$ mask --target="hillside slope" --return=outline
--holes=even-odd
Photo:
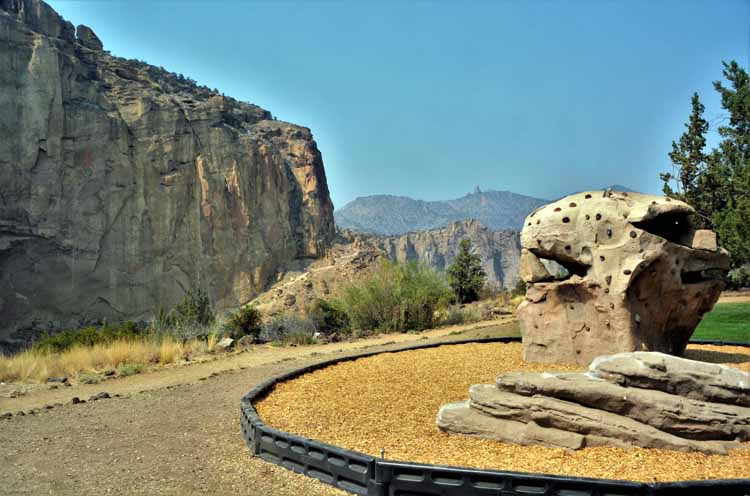
[[[340,230],[337,239],[328,249],[325,257],[317,260],[297,260],[287,266],[280,274],[277,282],[254,300],[264,315],[269,316],[287,313],[302,313],[318,298],[336,297],[343,287],[371,275],[381,261],[388,260],[401,263],[413,261],[424,264],[438,271],[444,271],[458,252],[460,241],[468,237],[482,260],[483,267],[487,274],[487,285],[494,289],[511,289],[519,279],[520,251],[519,232],[510,230],[493,231],[474,220],[453,223],[445,228],[409,233],[399,236],[385,236],[359,233],[349,230]]]
[[[334,236],[332,208],[321,155],[309,129],[275,120],[267,110],[222,95],[187,78],[147,64],[110,56],[90,27],[71,25],[40,0],[0,0],[0,271],[0,344],[21,343],[37,330],[105,319],[141,318],[150,315],[159,305],[172,306],[190,288],[203,287],[218,308],[243,304],[263,289],[281,265],[295,258],[321,256]]]

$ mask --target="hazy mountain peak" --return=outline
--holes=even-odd
[[[441,227],[451,223],[475,218],[491,229],[520,229],[527,214],[548,201],[506,191],[482,190],[477,186],[473,191],[458,199],[432,201],[418,200],[403,196],[385,195],[376,195],[360,197],[349,203],[335,212],[336,223],[341,227],[359,231],[393,235]]]

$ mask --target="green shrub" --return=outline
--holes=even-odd
[[[85,384],[97,384],[102,382],[103,378],[100,374],[92,373],[84,373],[80,374],[78,379],[80,383]]]
[[[252,306],[241,307],[237,312],[232,313],[223,327],[223,331],[233,339],[239,339],[247,335],[251,335],[258,340],[261,330],[261,313],[256,307]]]
[[[352,326],[362,330],[393,331],[420,330],[432,327],[434,323],[435,310],[446,305],[452,297],[452,293],[443,276],[423,265],[414,263],[398,264],[383,262],[371,276],[358,283],[345,287],[343,291],[343,304]]]
[[[726,279],[728,289],[738,289],[750,287],[750,265],[744,265],[732,270],[727,275]]]
[[[121,363],[117,368],[117,374],[120,376],[125,377],[137,374],[143,371],[145,367],[140,363]]]
[[[313,321],[318,331],[327,336],[337,333],[348,333],[350,326],[350,321],[348,316],[341,301],[333,299],[328,300],[320,298],[314,301],[308,313],[308,317]]]
[[[215,322],[215,318],[209,298],[204,290],[199,289],[197,290],[189,290],[181,302],[172,311],[173,324],[184,326],[196,325],[203,326],[209,326]]]
[[[291,344],[315,344],[316,338],[317,328],[311,319],[303,319],[292,316],[281,315],[274,318],[269,322],[262,326],[260,337],[262,341],[269,342],[279,342]]]
[[[527,284],[521,279],[518,280],[518,281],[511,291],[511,297],[521,296],[526,294],[527,288]]]
[[[476,307],[470,307],[462,308],[457,305],[451,305],[443,312],[441,312],[439,322],[440,325],[456,325],[469,323],[483,320],[480,309]]]
[[[183,342],[194,338],[207,339],[208,335],[214,331],[215,316],[208,297],[203,289],[188,291],[181,302],[168,312],[161,306],[155,318],[150,322],[148,332],[153,336],[162,338],[168,336]]]
[[[67,350],[75,346],[93,346],[99,344],[106,344],[118,340],[133,340],[143,338],[143,332],[135,322],[127,321],[126,322],[99,327],[93,326],[89,326],[77,329],[65,330],[56,334],[43,336],[31,347],[35,351],[40,352],[59,353]]]

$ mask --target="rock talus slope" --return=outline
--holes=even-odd
[[[219,308],[245,303],[264,287],[280,265],[294,258],[321,256],[335,235],[332,210],[321,155],[309,129],[275,120],[268,111],[221,95],[184,77],[138,61],[117,58],[102,50],[102,43],[90,28],[67,23],[49,5],[37,0],[0,0],[0,273],[0,342],[23,341],[34,328],[71,325],[94,319],[140,318],[158,306],[175,304],[188,288],[203,287]]]

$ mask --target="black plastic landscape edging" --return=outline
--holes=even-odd
[[[335,364],[381,354],[469,343],[516,342],[522,338],[502,337],[449,341],[415,345],[386,351],[371,351],[324,361],[296,369],[267,380],[247,393],[241,400],[241,432],[252,454],[267,461],[349,492],[364,496],[625,496],[719,495],[750,496],[750,479],[671,482],[667,483],[644,483],[604,479],[569,477],[541,474],[487,470],[396,461],[378,458],[282,431],[264,424],[252,403],[268,395],[277,384]],[[702,340],[695,340],[691,344],[750,346],[746,343]]]

